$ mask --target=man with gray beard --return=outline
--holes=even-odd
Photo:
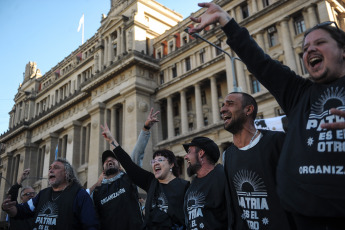
[[[51,187],[41,190],[37,196],[22,204],[18,204],[9,197],[5,199],[2,205],[2,210],[8,213],[10,217],[23,218],[27,218],[34,217],[34,225],[33,229],[62,230],[74,230],[81,229],[94,230],[98,229],[98,221],[90,197],[87,193],[81,186],[72,167],[66,159],[58,158],[49,166],[48,181]]]

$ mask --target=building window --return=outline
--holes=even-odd
[[[183,36],[182,37],[182,45],[184,45],[188,43],[188,38],[186,34]]]
[[[275,108],[275,115],[277,116],[281,116],[285,115],[285,113],[280,107],[276,107],[278,108]]]
[[[161,71],[160,74],[160,84],[164,84],[164,71]]]
[[[178,127],[174,129],[175,133],[175,136],[179,136],[180,134],[180,129]]]
[[[188,129],[189,131],[193,131],[193,122],[190,122],[188,125]]]
[[[206,115],[204,118],[204,126],[207,126],[208,124],[208,117]]]
[[[169,53],[173,52],[174,51],[173,47],[174,49],[174,43],[172,39],[170,42],[169,40],[169,46],[168,44],[169,49]]]
[[[206,94],[205,90],[202,90],[201,93],[201,97],[202,105],[206,105],[207,103]]]
[[[186,71],[189,71],[191,68],[191,64],[190,57],[187,57],[185,60],[185,65]]]
[[[205,53],[204,49],[202,49],[199,54],[200,60],[200,64],[203,64],[205,61]]]
[[[222,98],[222,94],[221,85],[219,84],[217,84],[217,94],[218,98]]]
[[[262,0],[263,4],[263,6],[264,8],[270,5],[270,0]]]
[[[157,58],[157,59],[161,59],[162,57],[162,48],[158,48],[160,49],[157,49],[157,56],[156,54]]]
[[[267,31],[268,31],[269,46],[272,47],[278,44],[278,36],[275,26],[271,26],[273,27],[269,27]]]
[[[242,18],[244,19],[248,17],[249,17],[249,11],[248,6],[249,5],[245,4],[241,6]]]
[[[222,51],[219,49],[215,48],[216,50],[216,56],[220,55],[221,53],[222,55]],[[217,46],[221,48],[221,41],[218,41],[216,44]]]
[[[253,94],[259,92],[260,92],[260,85],[259,81],[253,76],[250,76],[251,86],[252,92]]]
[[[306,68],[305,67],[303,60],[303,53],[300,53],[299,56],[299,60],[301,68],[302,74],[303,75],[308,74],[308,72]]]
[[[187,97],[186,101],[187,107],[187,111],[192,111],[192,101],[191,97]]]
[[[179,106],[177,102],[176,101],[173,105],[173,110],[174,116],[179,116]]]
[[[296,35],[304,33],[306,29],[304,19],[302,15],[300,15],[296,17],[295,16],[294,21],[295,31]]]
[[[173,78],[177,77],[177,71],[176,64],[172,67],[171,71],[172,69],[172,76]]]

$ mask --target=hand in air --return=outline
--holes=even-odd
[[[100,125],[100,126],[102,130],[102,135],[105,139],[107,142],[111,143],[112,141],[116,141],[115,140],[110,131],[107,124],[105,122],[104,126]]]
[[[219,22],[221,26],[225,26],[226,23],[231,20],[231,19],[230,15],[219,6],[213,3],[198,3],[198,6],[203,7],[208,9],[199,17],[197,18],[193,17],[189,18],[194,22],[199,24],[193,28],[189,29],[189,33],[193,34],[194,33],[202,31],[204,28],[212,24],[215,24]]]
[[[161,111],[156,111],[155,113],[152,107],[151,110],[145,122],[145,126],[149,127],[150,129],[156,122],[160,122],[159,121],[157,117],[160,112]]]
[[[19,183],[17,184],[20,184],[25,180],[27,179],[30,173],[30,169],[28,168],[29,169],[24,169],[24,170],[21,176],[17,182]]]

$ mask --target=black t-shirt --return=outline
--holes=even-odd
[[[167,184],[160,183],[156,180],[153,181],[148,192],[147,197],[145,209],[145,224],[148,229],[165,229],[165,227],[171,228],[173,226],[177,229],[185,229],[184,222],[183,206],[184,198],[185,193],[189,186],[189,182],[184,180],[180,178],[175,178]]]
[[[288,220],[280,204],[276,191],[276,180],[275,178],[278,161],[282,146],[284,142],[285,134],[281,132],[276,132],[265,130],[260,130],[263,136],[256,145],[249,149],[245,150],[240,150],[233,144],[226,150],[225,157],[225,165],[224,165],[227,181],[229,187],[232,207],[232,225],[234,229],[281,229],[289,229]]]
[[[114,181],[110,183],[103,184],[95,189],[93,195],[93,199],[96,210],[99,217],[100,222],[102,230],[110,230],[114,229],[121,230],[135,230],[139,229],[142,225],[142,218],[138,199],[139,199],[136,186],[133,184],[126,174],[122,174],[119,178]]]
[[[179,178],[176,178],[167,184],[160,184],[153,174],[143,169],[134,163],[126,152],[119,146],[113,150],[118,160],[126,171],[127,174],[133,182],[135,184],[146,191],[148,196],[146,201],[145,210],[145,224],[147,225],[154,221],[159,221],[158,215],[162,215],[165,219],[165,214],[168,214],[168,218],[173,224],[177,224],[184,223],[183,208],[183,199],[185,192],[189,185],[189,182]],[[154,194],[158,192],[159,195],[163,191],[166,200],[157,202],[162,207],[157,209],[152,209],[150,203],[151,196],[154,203]],[[161,210],[168,210],[167,213]],[[164,206],[168,205],[168,207]],[[163,213],[159,212],[162,211]]]
[[[241,28],[233,19],[223,28],[228,37],[227,42],[246,65],[248,69],[274,96],[286,114],[289,120],[288,130],[277,169],[277,189],[284,208],[291,212],[295,212],[306,216],[345,217],[345,129],[327,130],[320,127],[321,123],[344,122],[344,118],[330,114],[329,109],[334,107],[345,112],[345,76],[326,84],[319,84],[298,75],[286,66],[277,61],[271,59],[257,44],[245,28]]]
[[[186,225],[188,230],[207,229],[218,230],[223,229],[227,229],[227,213],[225,191],[225,183],[226,183],[224,170],[223,166],[218,164],[215,168],[204,177],[202,178],[195,178],[192,182],[185,195],[184,204],[184,210]]]

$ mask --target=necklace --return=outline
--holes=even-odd
[[[248,150],[250,148],[254,139],[258,132],[258,130],[257,128],[253,136],[250,141],[249,145],[248,146]]]
[[[57,197],[53,198],[53,196],[54,192],[52,190],[51,198],[53,202],[57,200],[62,194],[67,186],[62,190],[54,193],[59,193],[60,191],[60,193]]]

